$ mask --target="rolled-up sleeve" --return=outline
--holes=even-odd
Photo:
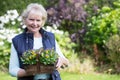
[[[65,57],[61,51],[61,50],[57,42],[58,41],[55,41],[56,51],[60,57],[65,58]]]
[[[9,72],[12,76],[17,77],[17,74],[20,69],[19,64],[17,52],[12,43],[11,48],[11,52],[9,64]]]

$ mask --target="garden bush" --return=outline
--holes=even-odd
[[[111,60],[113,65],[114,65],[116,72],[119,72],[120,74],[120,36],[118,35],[114,35],[110,37],[108,41],[105,42],[106,49],[108,58]]]

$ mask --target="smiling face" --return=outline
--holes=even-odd
[[[37,33],[38,33],[40,29],[42,26],[43,21],[41,12],[39,11],[31,10],[28,15],[25,21],[26,27],[27,25],[28,32]]]

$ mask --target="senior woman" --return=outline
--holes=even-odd
[[[19,34],[12,39],[11,52],[9,66],[9,73],[13,76],[17,77],[17,80],[61,80],[59,73],[57,70],[57,69],[50,74],[48,73],[39,74],[28,76],[26,72],[23,67],[23,63],[20,58],[23,53],[27,50],[34,49],[38,49],[42,47],[45,49],[52,49],[54,47],[55,50],[59,56],[58,61],[56,65],[57,68],[59,68],[64,65],[67,65],[68,63],[68,59],[66,59],[64,55],[62,53],[55,39],[55,38],[54,34],[43,29],[42,28],[44,25],[47,19],[47,13],[45,9],[41,4],[36,3],[32,3],[28,5],[27,8],[23,11],[22,16],[23,22],[26,26],[26,27],[23,33]]]

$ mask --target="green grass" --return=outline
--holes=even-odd
[[[78,74],[72,73],[62,72],[60,73],[61,75],[62,80],[120,80],[120,75],[115,75],[101,74]],[[12,77],[7,73],[0,72],[0,80],[16,80],[16,78],[14,77]]]
[[[120,75],[115,75],[101,74],[81,74],[67,73],[61,73],[62,80],[120,80]]]
[[[12,77],[7,73],[0,72],[0,80],[18,80],[14,77]]]

